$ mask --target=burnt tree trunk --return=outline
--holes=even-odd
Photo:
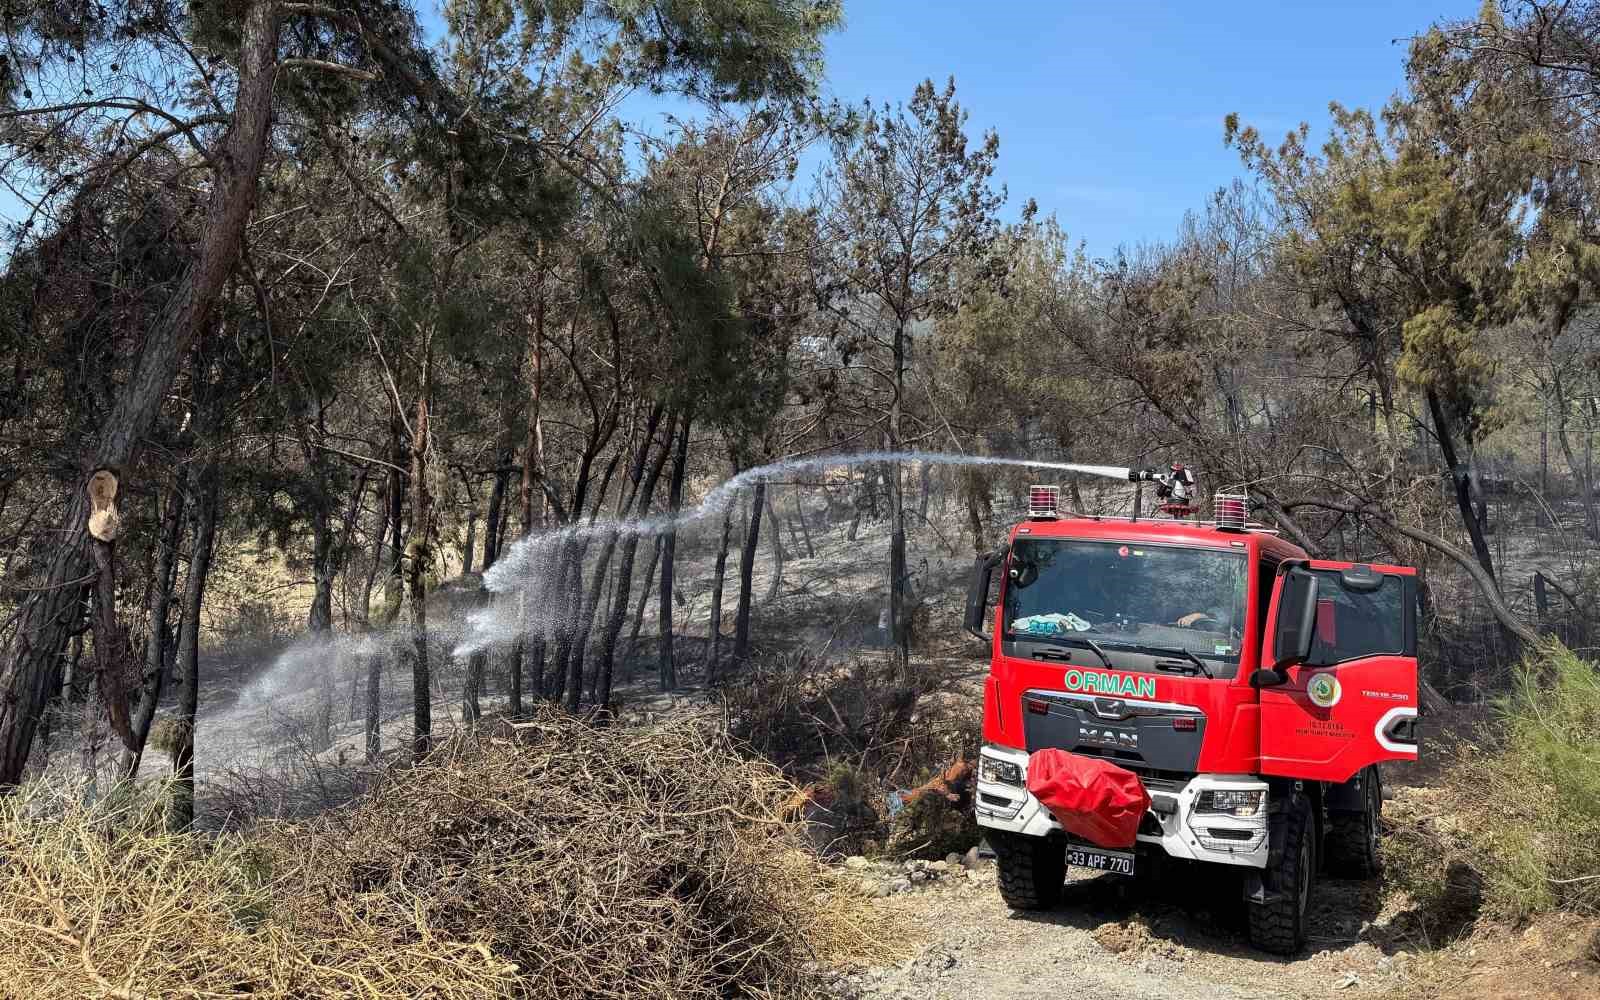
[[[404,534],[403,515],[405,490],[400,466],[403,448],[398,420],[391,415],[391,453],[395,461],[390,466],[384,500],[385,512],[379,527],[375,564],[382,561],[386,546],[389,561],[386,574],[384,629],[391,627],[397,619],[401,605],[401,586],[404,569]],[[367,761],[376,761],[381,751],[381,693],[384,653],[372,653],[366,663],[365,719],[364,725]]]
[[[466,724],[471,725],[476,723],[481,719],[480,691],[488,657],[487,651],[479,650],[469,654],[466,678],[463,690],[463,719]]]
[[[968,469],[963,472],[963,484],[966,501],[968,520],[975,554],[980,555],[986,554],[985,533],[980,496],[980,491],[984,485],[984,479],[976,469]]]
[[[352,551],[358,519],[364,502],[370,471],[364,464],[359,470],[351,491],[350,499],[341,521],[340,538],[335,555],[338,565],[342,566]],[[364,626],[367,621],[368,608],[363,606],[360,617],[360,624]],[[363,596],[363,601],[370,600],[370,583],[368,589]],[[346,629],[350,627],[350,615],[347,608],[346,615]]]
[[[741,552],[740,567],[740,587],[735,619],[735,634],[733,658],[738,661],[747,660],[749,653],[749,635],[754,563],[760,536],[761,524],[765,507],[766,477],[758,477],[752,491],[751,509],[746,536]]]
[[[200,616],[212,556],[219,505],[219,473],[213,458],[204,465],[195,481],[194,537],[184,595],[178,649],[176,682],[178,689],[177,740],[172,754],[176,788],[168,825],[175,830],[186,830],[192,825],[194,816],[194,737],[198,703],[199,663],[198,652]]]
[[[473,570],[477,540],[477,521],[478,517],[476,509],[473,505],[468,512],[468,523],[467,530],[462,547],[461,557],[463,574],[471,574]]]
[[[124,780],[131,780],[137,775],[143,751],[165,683],[168,671],[169,615],[174,592],[177,551],[181,542],[186,492],[182,481],[175,481],[162,520],[162,529],[155,573],[155,588],[149,611],[149,634],[146,642],[145,661],[139,699],[132,712],[130,724],[131,744],[124,752],[120,766]]]
[[[816,557],[816,552],[804,509],[801,495],[802,491],[797,485],[793,490],[794,505],[808,559]]]
[[[616,587],[601,644],[601,657],[596,685],[596,702],[603,708],[609,708],[615,668],[617,646],[627,614],[639,538],[638,531],[628,531],[623,540]],[[672,445],[670,433],[640,486],[634,504],[635,518],[642,519],[646,517]],[[648,595],[650,574],[654,568],[654,558],[643,589]],[[676,421],[669,416],[667,426],[672,427]],[[636,622],[633,635],[637,636],[639,626]],[[633,641],[630,637],[630,653]],[[643,605],[641,598],[641,618]]]
[[[566,668],[570,658],[572,638],[571,627],[582,586],[582,548],[575,539],[564,539],[558,550],[558,565],[551,601],[539,603],[545,607],[556,606],[555,612],[545,624],[545,647],[553,653],[551,668],[538,690],[546,700],[560,701],[565,694],[567,677]]]
[[[656,403],[648,414],[639,443],[627,474],[630,488],[619,492],[615,515],[616,524],[607,531],[588,594],[580,613],[568,685],[580,686],[584,675],[583,665],[605,582],[610,575],[610,565],[620,537],[620,525],[637,505],[643,489],[644,468],[664,411],[664,405]],[[606,707],[610,684],[605,657],[602,652],[602,661],[596,671],[591,688],[592,696],[601,707]],[[669,438],[650,474],[652,491],[671,442]],[[576,696],[569,693],[569,710],[576,711]],[[616,593],[613,593],[611,607],[617,607]],[[607,640],[613,638],[610,633],[608,616]]]
[[[624,658],[628,665],[627,680],[632,681],[634,658],[648,600],[654,591],[655,573],[662,551],[662,539],[657,535],[652,546],[652,553],[642,578],[643,582],[639,599],[633,618]]]
[[[721,635],[723,593],[732,524],[732,503],[724,507],[720,537],[713,578],[704,672],[708,684],[717,677]]]
[[[498,560],[502,535],[502,518],[510,471],[508,467],[511,457],[507,450],[497,451],[495,479],[492,486],[486,515],[483,570],[486,571]]]
[[[773,571],[764,600],[769,603],[777,599],[782,582],[787,554],[782,544],[779,521],[774,508],[771,490],[765,496],[765,510],[770,526],[769,534],[773,558]]]
[[[468,520],[466,533],[461,552],[462,575],[472,574],[476,557],[478,522],[477,498],[472,484],[471,473],[463,466],[460,472],[467,503]]]
[[[205,220],[192,262],[179,279],[145,339],[134,368],[103,421],[90,455],[90,465],[133,469],[142,441],[154,424],[181,361],[213,309],[239,257],[244,229],[253,205],[267,143],[276,70],[279,6],[268,0],[254,0],[239,14],[240,41],[235,105],[210,186]],[[74,495],[47,544],[49,570],[41,586],[27,595],[17,613],[17,624],[0,670],[0,786],[13,785],[20,779],[55,669],[72,624],[92,562],[84,525],[88,511],[85,497]]]
[[[802,547],[801,542],[797,528],[793,521],[787,518],[783,518],[784,523],[787,530],[789,541],[796,559],[800,558],[799,554]],[[792,486],[790,491],[798,498],[798,494]]]
[[[312,441],[308,430],[300,428],[300,441],[304,459],[312,474],[312,492],[311,501],[313,597],[308,616],[308,631],[313,635],[322,635],[332,631],[332,597],[334,574],[332,494],[327,454]],[[326,434],[324,407],[319,399],[316,404],[315,431],[319,442]]]
[[[1454,494],[1462,522],[1467,531],[1475,558],[1489,578],[1497,587],[1492,556],[1486,540],[1483,523],[1474,507],[1471,491],[1471,479],[1468,468],[1458,460],[1452,428],[1436,393],[1430,390],[1426,395],[1444,462],[1450,475]]]
[[[904,480],[899,462],[885,463],[884,473],[887,479],[891,529],[889,552],[889,621],[896,665],[903,676],[909,669],[909,623],[907,619],[906,583],[907,579]],[[903,327],[896,330],[893,342],[894,387],[888,423],[888,451],[899,452],[902,442],[901,423],[906,357],[905,344],[907,335]]]
[[[669,521],[661,536],[661,573],[658,606],[660,633],[660,644],[658,664],[658,679],[662,691],[673,691],[677,686],[673,639],[673,594],[676,544],[676,520],[681,510],[689,439],[693,415],[685,411],[682,419],[669,486]]]
[[[97,570],[95,588],[93,626],[94,646],[99,697],[110,721],[112,730],[126,749],[132,749],[132,742],[126,685],[126,642],[116,619],[115,596],[115,543],[93,539],[91,546]]]
[[[529,413],[519,493],[524,540],[532,538],[536,530],[544,526],[542,400],[543,349],[546,306],[542,270],[533,310],[527,317],[528,335],[528,356],[531,369],[529,392]],[[522,612],[521,637],[513,651],[510,666],[509,711],[513,718],[523,715],[524,680],[527,666],[533,666],[534,691],[542,691],[545,652],[543,631],[532,629],[528,607],[534,596],[524,587],[519,599]]]
[[[1585,432],[1585,459],[1581,464],[1577,459],[1568,434],[1570,402],[1567,398],[1562,381],[1558,378],[1554,382],[1557,439],[1567,466],[1577,483],[1584,515],[1585,535],[1592,540],[1600,540],[1600,512],[1597,508],[1590,459],[1589,434]]]
[[[418,400],[411,455],[412,519],[412,539],[407,548],[407,586],[410,604],[413,681],[413,757],[419,762],[426,757],[431,747],[431,700],[426,599],[426,573],[432,563],[429,533],[429,507],[431,500],[426,484],[425,466],[429,440],[429,416],[426,389],[428,379],[424,376],[422,397]]]

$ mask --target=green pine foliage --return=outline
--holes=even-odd
[[[1510,920],[1558,910],[1600,914],[1600,864],[1593,847],[1600,842],[1600,665],[1554,643],[1525,660],[1509,693],[1497,703],[1497,722],[1481,746],[1461,746],[1444,780],[1439,812],[1404,823],[1391,840],[1386,860],[1393,879],[1422,905],[1422,911],[1436,921],[1468,918],[1477,910]]]

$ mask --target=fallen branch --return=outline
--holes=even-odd
[[[1401,524],[1371,506],[1346,503],[1324,498],[1303,498],[1283,503],[1285,511],[1301,507],[1310,507],[1343,513],[1374,522],[1443,554],[1467,573],[1471,577],[1499,623],[1526,644],[1536,646],[1540,640],[1534,631],[1518,619],[1505,603],[1495,582],[1475,559],[1443,538],[1421,529]]]

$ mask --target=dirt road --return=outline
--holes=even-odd
[[[991,865],[975,871],[936,865],[911,887],[870,903],[923,937],[915,956],[896,966],[860,970],[841,983],[844,993],[868,1000],[1080,997],[1113,1000],[1159,998],[1178,1000],[1279,1000],[1287,998],[1384,996],[1401,986],[1414,957],[1377,912],[1378,893],[1357,883],[1324,882],[1313,902],[1313,938],[1306,953],[1289,961],[1252,951],[1244,941],[1243,910],[1236,891],[1204,869],[1175,871],[1158,885],[1132,885],[1108,875],[1071,881],[1061,907],[1044,914],[1013,914],[1000,902]],[[878,869],[868,877],[904,882],[909,874]]]

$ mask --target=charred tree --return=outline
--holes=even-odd
[[[637,605],[632,620],[629,637],[625,648],[624,659],[628,666],[627,678],[630,682],[633,678],[633,666],[646,608],[649,599],[656,589],[655,585],[656,579],[655,573],[662,551],[662,539],[658,534],[654,539],[651,555],[642,578],[643,582]]]
[[[616,588],[601,644],[601,655],[596,686],[596,702],[603,708],[609,708],[614,675],[618,642],[627,614],[639,538],[637,531],[629,531],[622,541]],[[651,465],[634,502],[634,516],[640,520],[647,516],[668,455],[671,450],[672,440],[669,434]],[[650,569],[646,571],[644,589],[646,596],[650,589],[649,582],[656,560],[652,556]],[[629,643],[630,653],[640,626],[637,619]],[[666,423],[670,429],[675,423],[674,417],[668,417]],[[644,600],[641,596],[640,611],[641,620]],[[661,416],[652,412],[658,423]]]
[[[732,525],[732,504],[728,504],[723,511],[719,545],[714,568],[704,669],[705,676],[708,683],[716,679],[720,654],[723,594]]]
[[[577,626],[577,637],[573,655],[576,661],[572,668],[569,683],[583,680],[583,664],[605,581],[610,577],[610,565],[620,537],[620,524],[634,511],[638,510],[645,487],[645,465],[664,412],[664,405],[657,403],[649,413],[628,473],[629,488],[618,496],[615,525],[607,532]],[[608,706],[611,682],[611,661],[606,654],[615,637],[611,630],[611,619],[620,605],[615,591],[611,603],[612,612],[607,616],[606,649],[602,651],[592,687],[594,701],[603,708]],[[648,475],[650,493],[654,489],[671,444],[670,437],[652,465]],[[630,547],[624,552],[627,558],[626,573],[631,575],[632,551]],[[575,698],[569,693],[569,710],[576,711]],[[637,536],[630,530],[628,542],[636,545]]]
[[[419,762],[426,757],[431,747],[431,678],[427,631],[426,574],[433,564],[429,527],[431,498],[426,483],[426,465],[429,442],[429,412],[426,391],[427,379],[425,375],[423,392],[418,401],[412,437],[411,472],[412,537],[406,552],[407,590],[410,604],[413,681],[413,757]]]
[[[662,691],[673,691],[677,685],[673,640],[673,593],[676,543],[676,520],[681,511],[688,445],[693,416],[686,411],[682,418],[669,486],[669,521],[661,535],[661,578],[658,603],[658,612],[660,628],[660,645],[658,657],[658,679]]]
[[[1463,525],[1467,532],[1475,558],[1489,580],[1497,585],[1492,555],[1486,540],[1484,520],[1475,506],[1472,494],[1472,479],[1469,468],[1459,460],[1452,426],[1446,415],[1437,392],[1430,389],[1426,395],[1436,434],[1446,468],[1450,476],[1454,495]]]
[[[193,543],[185,587],[177,657],[178,712],[176,744],[172,754],[175,783],[173,808],[169,816],[169,826],[175,830],[186,830],[192,825],[194,816],[194,738],[198,704],[199,662],[198,653],[200,618],[208,575],[213,555],[215,532],[219,508],[219,473],[215,458],[210,458],[201,466],[194,483]]]
[[[796,514],[808,559],[815,558],[816,552],[803,504],[801,495],[803,491],[797,485],[792,492]]]
[[[177,551],[181,543],[186,492],[181,481],[173,484],[163,516],[155,574],[153,598],[149,610],[149,634],[146,641],[145,660],[138,701],[131,714],[131,743],[123,754],[120,769],[125,780],[132,780],[137,774],[143,752],[168,673],[169,614],[174,593]]]
[[[502,522],[506,491],[509,483],[511,455],[509,451],[503,448],[496,455],[495,477],[491,489],[485,521],[484,556],[482,566],[486,572],[498,559],[503,532]]]
[[[769,534],[773,559],[773,569],[765,599],[769,603],[777,599],[782,583],[786,558],[786,552],[782,545],[779,521],[773,504],[771,491],[767,491],[764,506],[770,526]],[[759,508],[756,517],[760,517]]]
[[[735,619],[734,659],[741,662],[748,659],[754,563],[760,537],[761,525],[765,508],[766,480],[764,476],[758,477],[752,491],[751,509],[746,536],[741,552],[740,567],[740,587]]]
[[[90,452],[94,466],[133,468],[142,441],[153,426],[180,363],[212,311],[240,255],[243,234],[255,196],[267,144],[277,63],[279,4],[265,0],[247,3],[239,15],[238,83],[235,103],[210,186],[205,220],[194,256],[146,337],[133,371],[119,391]],[[86,497],[74,495],[49,542],[48,571],[41,587],[28,595],[18,613],[18,623],[0,670],[0,786],[15,784],[21,776],[40,713],[49,696],[48,686],[73,622],[83,583],[90,577],[91,558],[85,527],[88,512]]]
[[[313,597],[308,616],[308,631],[313,635],[324,635],[332,631],[333,584],[335,575],[334,559],[333,502],[327,451],[319,446],[326,435],[325,407],[319,398],[314,404],[315,413],[313,429],[300,428],[300,443],[304,459],[311,474],[310,503],[311,508]],[[318,440],[310,439],[313,430]]]
[[[125,633],[118,624],[116,612],[115,544],[122,530],[116,504],[119,478],[109,469],[99,469],[91,476],[86,487],[92,510],[88,523],[91,551],[96,569],[92,623],[98,691],[101,705],[109,718],[111,729],[127,752],[134,748],[128,701],[126,656],[128,651]],[[97,741],[92,739],[85,742],[91,746]],[[88,712],[95,712],[91,701]]]

